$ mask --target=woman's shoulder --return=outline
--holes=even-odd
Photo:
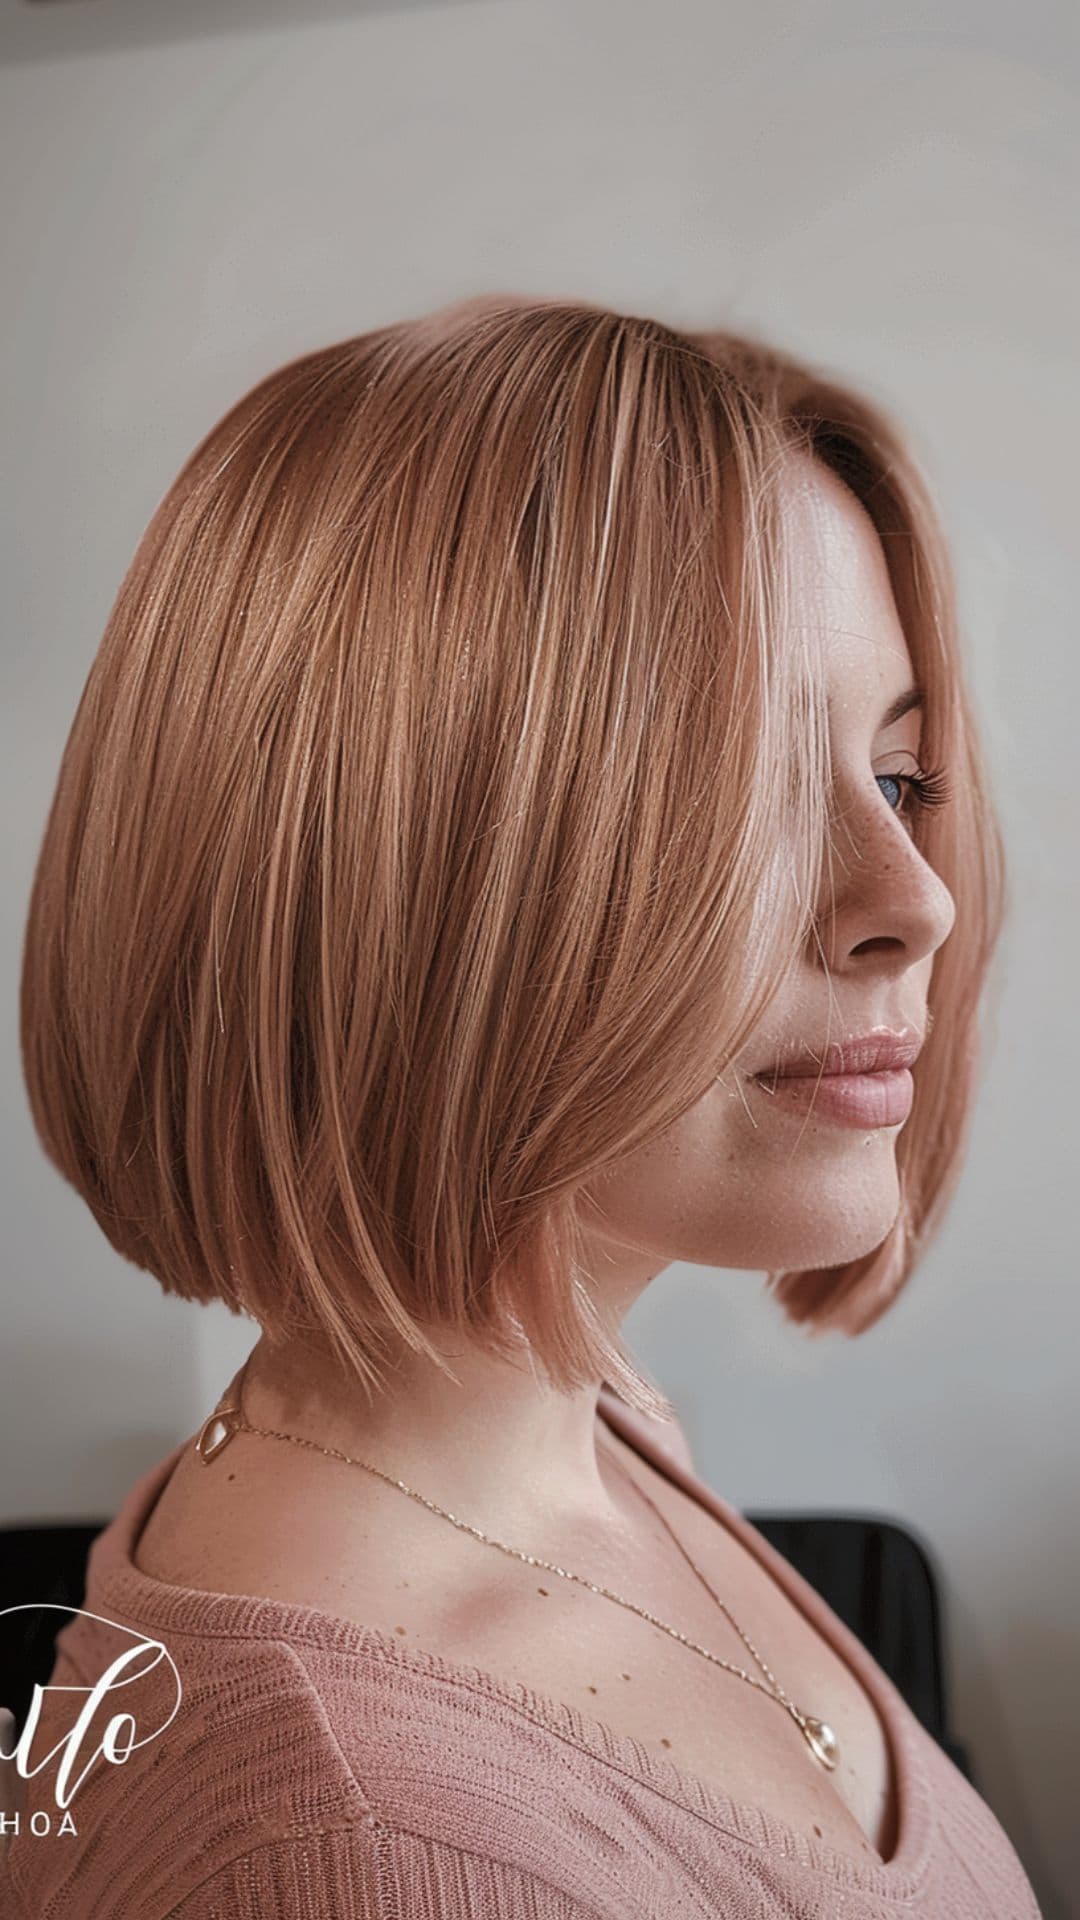
[[[38,1765],[22,1784],[17,1822],[0,1851],[0,1911],[29,1915],[92,1913],[95,1920],[260,1920],[273,1911],[297,1920],[383,1919],[421,1909],[449,1917],[496,1910],[505,1920],[576,1920],[562,1881],[565,1866],[548,1818],[552,1881],[540,1870],[543,1833],[526,1813],[533,1796],[521,1795],[515,1813],[488,1780],[491,1755],[477,1742],[475,1724],[454,1755],[440,1749],[435,1715],[396,1669],[338,1663],[324,1692],[319,1640],[282,1641],[243,1631],[234,1637],[171,1631],[160,1637],[170,1659],[145,1666],[121,1698],[132,1731],[106,1750],[105,1722],[120,1719],[117,1699],[85,1730],[61,1805],[57,1797],[57,1763]],[[41,1736],[50,1751],[70,1730],[107,1651],[89,1624],[82,1635],[70,1635],[49,1683],[59,1690]],[[139,1630],[152,1648],[157,1630],[148,1619]],[[129,1633],[134,1621],[109,1623]],[[70,1724],[58,1731],[59,1710]]]
[[[524,1680],[479,1669],[476,1648],[489,1645],[470,1608],[456,1624],[436,1577],[410,1600],[384,1536],[375,1555],[365,1549],[362,1523],[344,1540],[340,1503],[326,1516],[311,1504],[315,1480],[283,1488],[281,1474],[305,1470],[239,1438],[211,1477],[190,1442],[141,1477],[92,1549],[83,1606],[59,1636],[46,1750],[56,1749],[85,1698],[119,1660],[82,1745],[70,1814],[87,1847],[68,1833],[51,1844],[20,1836],[10,1856],[27,1912],[61,1910],[68,1885],[96,1915],[136,1911],[201,1920],[203,1896],[239,1917],[243,1888],[324,1884],[335,1898],[339,1875],[407,1886],[413,1874],[456,1888],[477,1874],[477,1911],[497,1875],[501,1913],[538,1912],[555,1881],[568,1902],[589,1858],[566,1832],[576,1811],[581,1835],[633,1823],[636,1770],[615,1769],[595,1726],[569,1707],[537,1708],[535,1662]],[[132,1717],[131,1750],[114,1766],[101,1758],[103,1728],[121,1710]],[[56,1814],[54,1763],[30,1779],[26,1816]],[[410,1524],[411,1503],[383,1504],[381,1515]],[[255,1476],[273,1470],[276,1498],[262,1498]],[[613,1750],[632,1760],[637,1749],[617,1740]]]
[[[177,1451],[131,1531],[130,1551],[135,1567],[152,1580],[181,1588],[260,1597],[335,1614],[417,1643],[452,1644],[461,1617],[475,1618],[478,1605],[495,1605],[498,1581],[478,1579],[474,1543],[455,1529],[433,1527],[425,1510],[362,1476],[351,1476],[346,1499],[337,1480],[318,1471],[324,1463],[306,1451],[264,1448],[240,1432],[210,1473],[191,1443]],[[681,1423],[653,1418],[632,1408],[604,1382],[599,1393],[598,1416],[605,1425],[663,1469],[665,1462],[694,1473],[691,1451]],[[422,1577],[404,1578],[404,1569],[422,1569]]]
[[[9,1842],[0,1872],[10,1873],[18,1912],[93,1912],[96,1920],[137,1912],[149,1920],[205,1920],[222,1913],[248,1920],[273,1909],[306,1920],[359,1911],[370,1918],[413,1909],[418,1887],[430,1890],[439,1913],[480,1912],[494,1898],[502,1915],[574,1917],[573,1886],[588,1879],[588,1860],[563,1829],[575,1791],[596,1815],[598,1767],[516,1705],[513,1697],[417,1648],[399,1649],[383,1633],[299,1601],[293,1580],[287,1602],[228,1585],[230,1564],[220,1540],[200,1570],[198,1528],[185,1525],[185,1473],[178,1459],[140,1480],[92,1552],[83,1604],[62,1631],[32,1760],[55,1755],[26,1780],[19,1832]],[[70,1738],[76,1745],[65,1806],[58,1799],[58,1764]],[[88,1697],[100,1687],[101,1696],[81,1735],[72,1731]]]
[[[332,1613],[306,1603],[296,1577],[285,1580],[286,1600],[266,1595],[269,1578],[245,1582],[243,1553],[231,1558],[192,1496],[182,1453],[141,1478],[92,1549],[83,1601],[61,1633],[21,1797],[19,1825],[0,1862],[20,1913],[92,1912],[97,1920],[138,1912],[146,1920],[254,1920],[272,1909],[302,1920],[411,1911],[417,1887],[430,1888],[445,1913],[480,1911],[495,1896],[504,1915],[546,1914],[547,1882],[535,1871],[546,1847],[557,1879],[566,1867],[554,1842],[571,1764],[563,1765],[561,1787],[537,1728],[501,1698],[447,1682],[440,1658],[394,1647],[387,1636],[347,1617],[344,1599]],[[101,1695],[81,1732],[75,1726],[94,1691]],[[66,1744],[73,1750],[66,1781],[59,1777]]]
[[[16,1894],[15,1912],[153,1916],[201,1914],[195,1891],[227,1874],[231,1861],[328,1828],[361,1830],[371,1822],[372,1808],[334,1738],[310,1674],[291,1646],[253,1623],[251,1632],[219,1631],[200,1614],[209,1596],[181,1588],[162,1589],[165,1605],[145,1607],[115,1556],[107,1527],[80,1606],[57,1637],[54,1664],[37,1713],[22,1729],[29,1753],[16,1831],[10,1833],[4,1865]]]

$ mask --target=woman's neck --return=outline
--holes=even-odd
[[[371,1402],[360,1387],[349,1382],[331,1354],[295,1342],[272,1348],[264,1335],[253,1348],[240,1383],[244,1416],[253,1425],[294,1435],[367,1462],[450,1510],[509,1537],[569,1522],[608,1529],[620,1526],[625,1508],[618,1482],[597,1446],[599,1382],[568,1395],[557,1392],[527,1367],[473,1350],[445,1350],[458,1385],[427,1360],[411,1354],[393,1367],[386,1390]]]

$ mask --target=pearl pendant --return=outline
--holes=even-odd
[[[195,1442],[195,1449],[205,1463],[209,1463],[224,1447],[233,1435],[236,1429],[229,1417],[233,1409],[224,1409],[210,1415],[203,1425]]]
[[[812,1716],[805,1716],[802,1729],[809,1745],[816,1755],[829,1770],[835,1770],[839,1759],[839,1745],[833,1730],[823,1721]]]

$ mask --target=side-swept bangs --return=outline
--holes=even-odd
[[[252,1315],[271,1339],[316,1338],[372,1391],[398,1343],[432,1355],[428,1332],[462,1334],[508,1356],[528,1352],[565,1389],[602,1377],[643,1412],[671,1411],[598,1310],[586,1273],[577,1191],[687,1110],[750,1036],[812,924],[828,837],[829,749],[818,641],[790,608],[777,476],[792,447],[812,451],[852,486],[879,528],[925,703],[927,751],[955,768],[957,799],[916,828],[958,906],[954,931],[936,960],[914,1110],[897,1143],[903,1199],[896,1227],[877,1251],[840,1269],[766,1276],[791,1320],[857,1331],[877,1318],[905,1281],[957,1173],[973,1081],[978,1000],[1001,914],[1001,853],[962,683],[950,567],[926,487],[900,435],[879,409],[757,341],[727,333],[692,334],[582,303],[505,298],[471,302],[305,354],[264,378],[202,439],[159,504],[122,582],[69,735],[33,881],[23,956],[20,1041],[33,1118],[47,1156],[82,1196],[114,1248],[175,1295]]]

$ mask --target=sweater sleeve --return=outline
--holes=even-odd
[[[372,1823],[304,1833],[240,1852],[167,1911],[159,1920],[400,1920],[476,1920],[479,1915],[498,1915],[500,1920],[595,1920],[584,1889],[556,1886],[515,1865],[426,1836],[393,1829],[374,1819]]]

